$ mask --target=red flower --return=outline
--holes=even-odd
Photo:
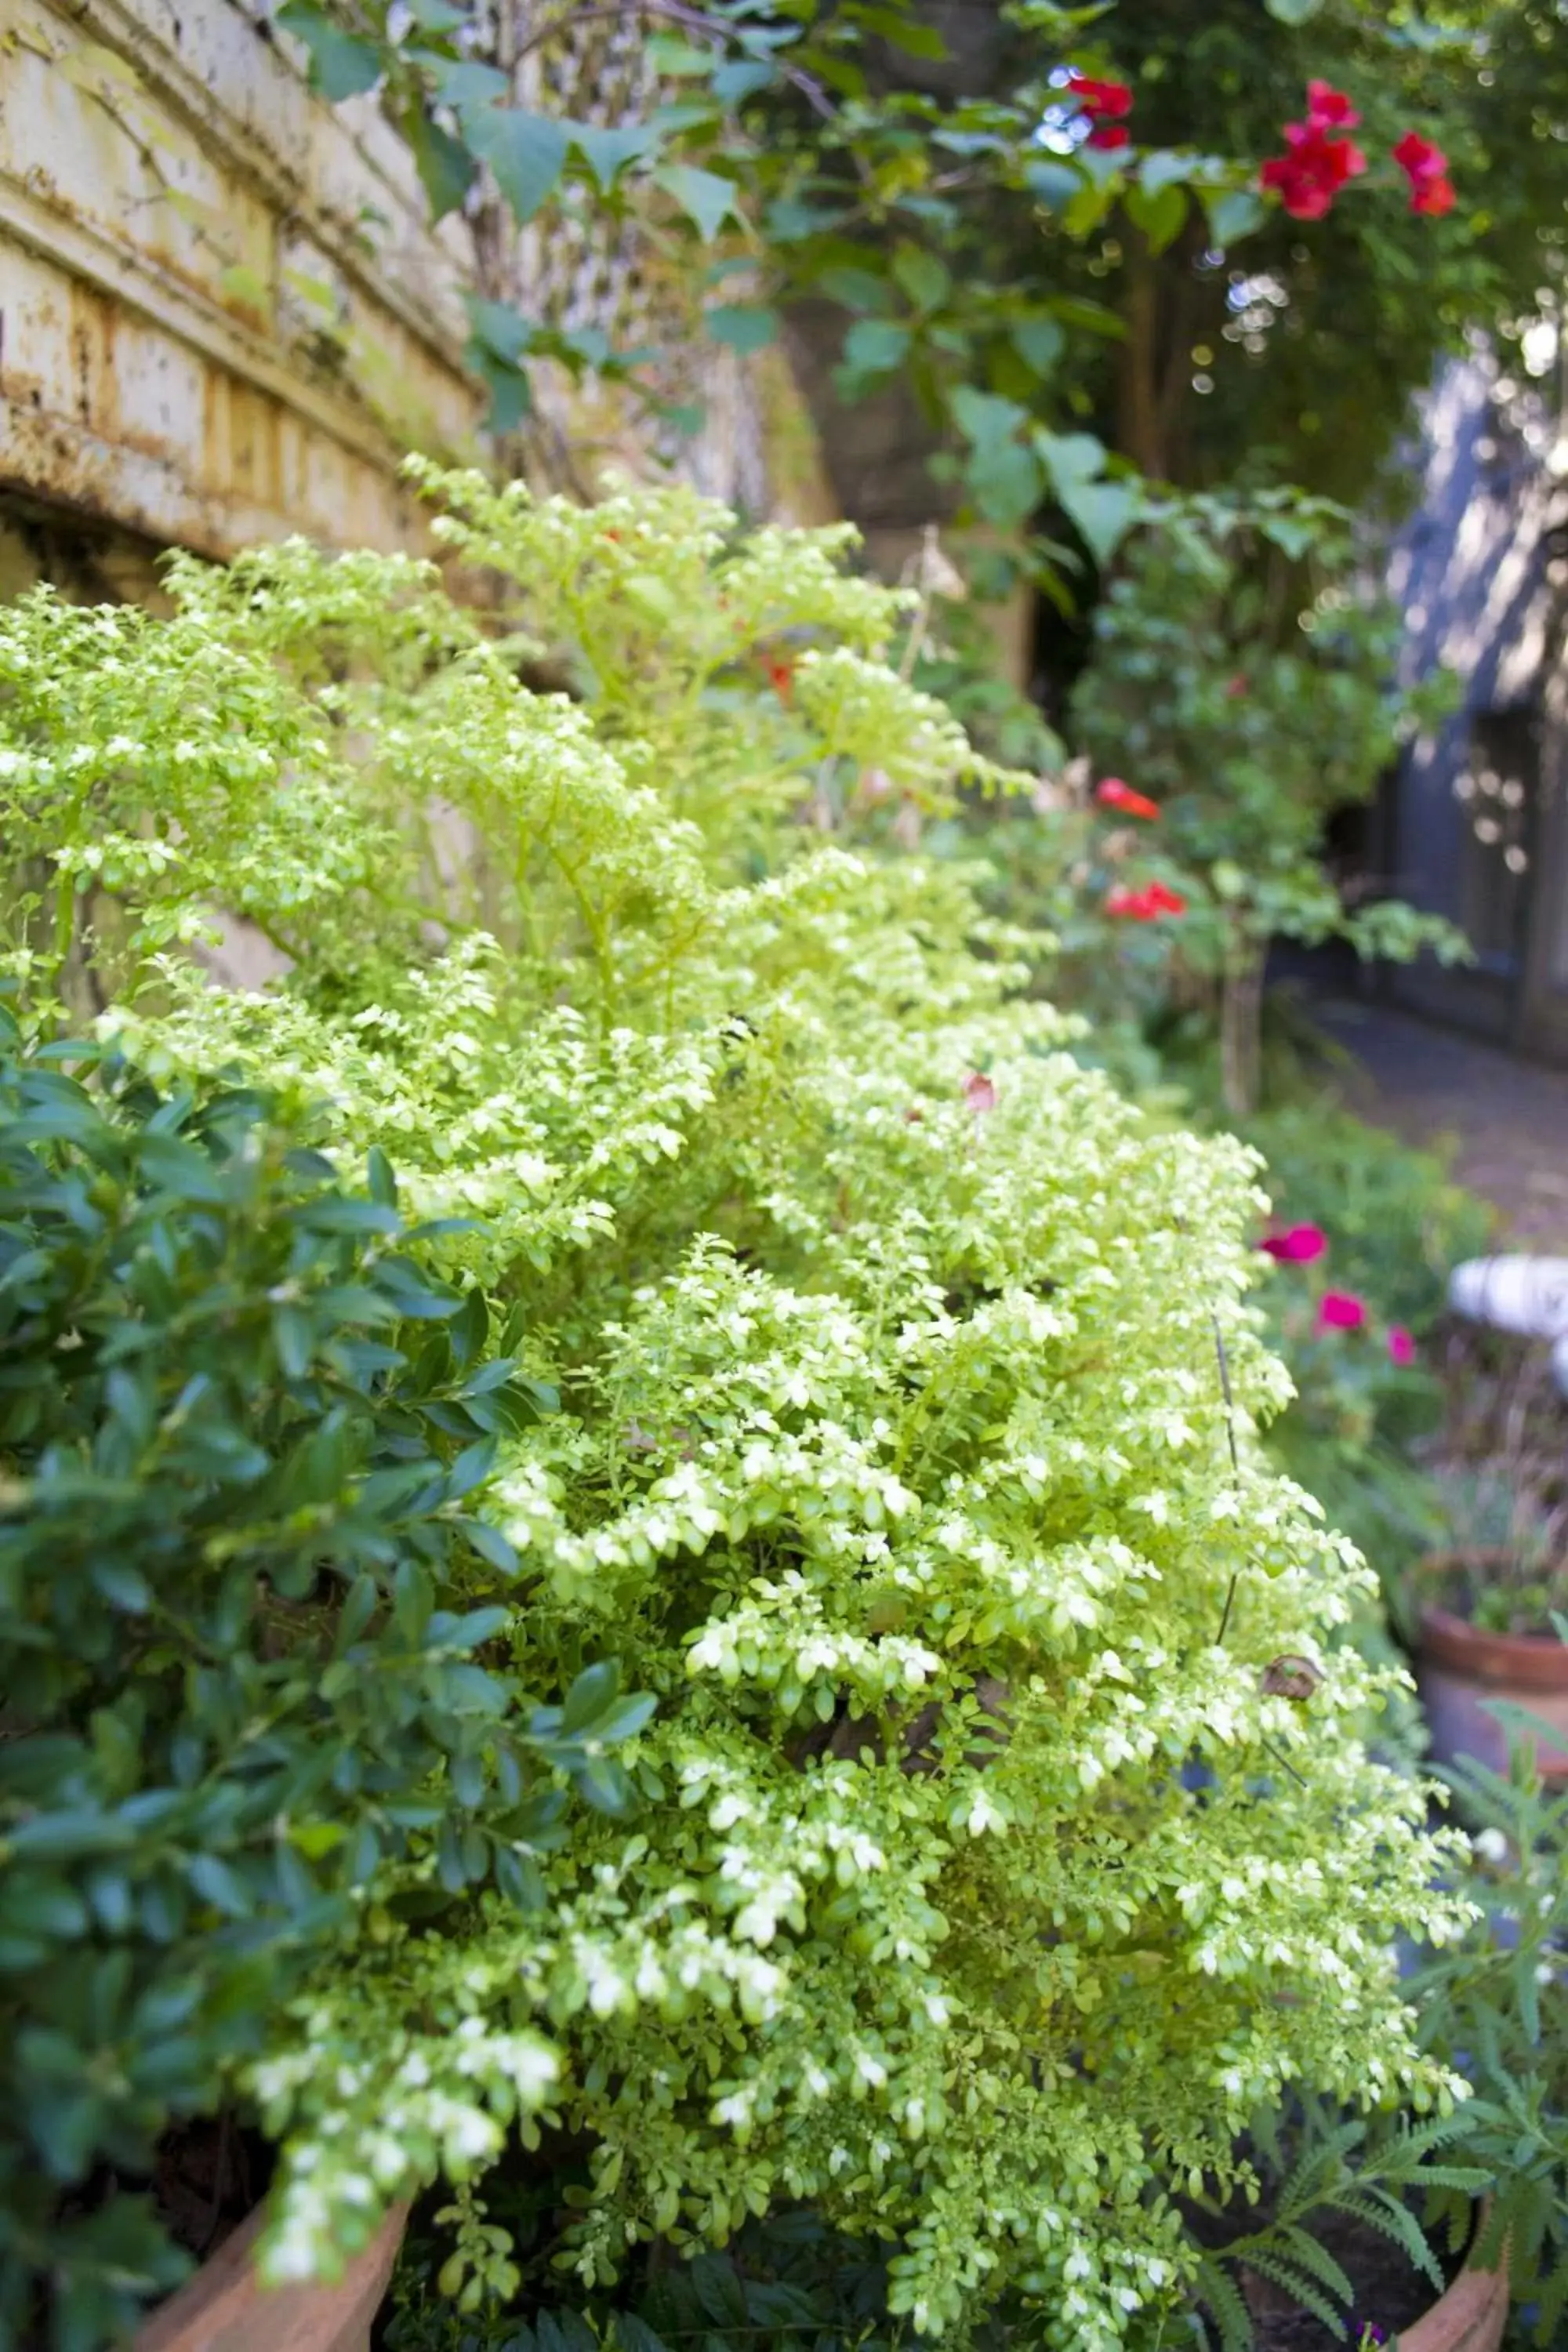
[[[1359,124],[1361,118],[1346,94],[1321,79],[1312,79],[1308,83],[1309,123],[1315,127],[1350,129]]]
[[[1399,1368],[1407,1368],[1414,1364],[1415,1358],[1415,1345],[1411,1334],[1405,1327],[1392,1326],[1387,1334],[1388,1353],[1394,1365]]]
[[[1305,1264],[1312,1262],[1326,1252],[1328,1245],[1327,1236],[1321,1228],[1310,1223],[1295,1225],[1284,1233],[1268,1236],[1259,1244],[1260,1248],[1279,1263]]]
[[[1445,215],[1453,209],[1456,200],[1456,192],[1450,180],[1445,175],[1437,175],[1426,181],[1413,190],[1411,210],[1418,215]]]
[[[1187,904],[1184,898],[1163,884],[1155,882],[1137,890],[1123,885],[1113,886],[1107,895],[1104,904],[1107,915],[1142,922],[1156,920],[1162,914],[1179,915],[1184,913]]]
[[[1444,152],[1432,142],[1412,129],[1405,132],[1392,151],[1394,160],[1415,184],[1442,176],[1447,170],[1447,160]]]
[[[991,1112],[995,1108],[996,1093],[994,1085],[989,1076],[980,1073],[972,1073],[963,1080],[963,1092],[967,1107],[977,1116]]]
[[[1440,216],[1452,210],[1456,200],[1455,190],[1447,175],[1447,157],[1436,144],[1413,130],[1406,132],[1392,151],[1394,160],[1409,177],[1412,212]]]
[[[1085,112],[1092,118],[1120,119],[1129,114],[1132,109],[1133,94],[1130,86],[1124,83],[1085,76],[1075,71],[1069,76],[1068,89]]]
[[[1096,789],[1095,798],[1100,804],[1146,821],[1157,820],[1161,814],[1159,804],[1133,789],[1120,778],[1110,777],[1102,781]]]
[[[1318,1313],[1318,1327],[1321,1331],[1332,1328],[1350,1330],[1360,1328],[1366,1321],[1366,1309],[1363,1302],[1352,1294],[1331,1291],[1325,1293],[1320,1302]]]
[[[767,677],[781,702],[787,704],[791,698],[793,688],[794,663],[778,656],[768,660],[765,665]]]
[[[1346,138],[1331,135],[1326,120],[1314,115],[1308,122],[1286,124],[1284,133],[1289,153],[1265,161],[1259,172],[1260,187],[1279,191],[1285,211],[1293,218],[1314,219],[1327,215],[1338,192],[1352,178],[1363,174],[1367,167],[1364,152]]]
[[[1090,133],[1086,142],[1089,147],[1100,150],[1122,150],[1131,145],[1131,134],[1125,127],[1118,124],[1097,126]]]
[[[1232,677],[1226,685],[1226,693],[1227,698],[1234,699],[1245,697],[1249,690],[1247,677],[1243,674],[1238,673]]]

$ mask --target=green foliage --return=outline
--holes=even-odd
[[[221,573],[175,566],[173,618],[130,630],[111,667],[47,598],[0,618],[0,720],[37,838],[61,750],[26,663],[57,666],[90,793],[139,764],[144,838],[170,850],[72,907],[77,964],[129,980],[103,1025],[142,1068],[268,1090],[330,1150],[394,1157],[430,1279],[482,1285],[562,1410],[500,1434],[494,1476],[468,1512],[519,1560],[502,1642],[532,1690],[556,1693],[606,1647],[659,1706],[626,1751],[640,1807],[629,1822],[580,1812],[531,1914],[475,1883],[430,1933],[399,1906],[420,1865],[391,1867],[383,1932],[314,1972],[244,2072],[283,2153],[267,2260],[277,2277],[319,2269],[394,2196],[440,2168],[456,2183],[458,2234],[444,2292],[509,2291],[515,2256],[474,2188],[507,2139],[573,2148],[586,2169],[542,2255],[573,2302],[606,2297],[640,2245],[721,2249],[765,2215],[801,2205],[888,2263],[888,2311],[921,2335],[966,2327],[1007,2298],[1043,2341],[1094,2352],[1155,2327],[1196,2262],[1175,2195],[1238,2179],[1237,2134],[1290,2081],[1354,2103],[1445,2105],[1447,2076],[1417,2064],[1392,1938],[1458,1927],[1419,1787],[1368,1760],[1355,1727],[1401,1681],[1331,1641],[1373,1580],[1264,1454],[1258,1433],[1289,1393],[1251,1306],[1258,1162],[1239,1142],[1160,1131],[1064,1048],[1074,1027],[1031,992],[1037,941],[984,913],[963,865],[879,856],[858,840],[858,809],[952,813],[960,786],[1012,786],[885,657],[902,601],[839,572],[844,534],[734,533],[733,518],[679,491],[617,495],[593,511],[427,474],[449,545],[512,582],[511,635],[483,635],[417,568],[277,549]],[[233,898],[214,847],[192,848],[162,803],[171,737],[224,757],[262,683],[311,790],[277,789],[268,813],[313,892],[283,982],[226,994],[162,944]],[[1269,1661],[1304,1651],[1325,1667],[1309,1710],[1264,1689]],[[526,649],[574,679],[579,700],[532,692],[517,676]],[[251,853],[238,831],[210,835],[246,878]]]
[[[1320,1499],[1378,1568],[1386,1598],[1398,1612],[1403,1574],[1415,1559],[1442,1538],[1443,1502],[1430,1473],[1411,1457],[1413,1441],[1429,1435],[1441,1417],[1441,1390],[1420,1344],[1445,1309],[1447,1273],[1455,1263],[1485,1252],[1496,1222],[1486,1204],[1454,1181],[1438,1152],[1415,1149],[1318,1097],[1272,1107],[1247,1123],[1243,1131],[1267,1160],[1276,1227],[1316,1223],[1327,1236],[1327,1254],[1310,1268],[1281,1264],[1266,1284],[1271,1336],[1290,1366],[1298,1394],[1269,1436],[1281,1465]],[[1317,1320],[1318,1299],[1326,1287],[1352,1295],[1367,1307],[1367,1322],[1360,1330],[1323,1329]],[[1412,1361],[1394,1361],[1389,1336],[1410,1333]]]
[[[1331,2215],[1352,2221],[1389,2239],[1428,2280],[1436,2300],[1446,2285],[1445,2273],[1413,2209],[1413,2200],[1446,2201],[1468,2221],[1470,2199],[1489,2183],[1486,2168],[1465,2160],[1468,2111],[1414,2128],[1402,2125],[1372,2139],[1365,2124],[1312,2109],[1294,2119],[1294,2160],[1285,2158],[1278,2117],[1260,2119],[1260,2150],[1275,2178],[1266,2225],[1232,2239],[1205,2259],[1194,2292],[1213,2327],[1200,2326],[1200,2340],[1222,2352],[1252,2352],[1254,2328],[1235,2273],[1250,2269],[1275,2284],[1344,2342],[1355,2301],[1354,2283],[1315,2233]]]
[[[1402,694],[1391,685],[1398,623],[1389,607],[1359,600],[1349,584],[1352,552],[1342,515],[1319,502],[1271,492],[1250,501],[1197,498],[1173,508],[1160,526],[1141,533],[1095,618],[1096,653],[1075,694],[1075,719],[1086,749],[1100,768],[1120,772],[1161,803],[1160,846],[1182,877],[1184,920],[1164,934],[1182,968],[1216,989],[1222,1085],[1227,1109],[1243,1118],[1258,1107],[1262,962],[1270,940],[1345,938],[1363,955],[1406,961],[1427,950],[1446,962],[1466,959],[1469,946],[1452,925],[1394,901],[1348,904],[1321,868],[1322,835],[1331,813],[1368,800],[1406,732],[1433,721],[1452,697],[1448,677]]]
[[[0,2334],[26,2336],[45,2281],[54,2342],[78,2348],[117,2336],[180,2263],[142,2194],[85,2195],[101,2168],[135,2181],[171,2120],[213,2111],[276,2032],[291,1990],[364,1932],[371,1891],[395,1869],[426,1927],[480,1885],[530,1908],[543,1901],[541,1859],[559,1840],[564,1775],[598,1805],[624,1810],[628,1786],[602,1747],[646,1721],[647,1701],[616,1704],[613,1669],[582,1680],[565,1711],[529,1707],[509,1640],[516,1555],[474,1512],[502,1433],[521,1431],[553,1400],[492,1344],[485,1298],[430,1280],[379,1154],[369,1193],[345,1185],[250,1093],[163,1094],[121,1062],[77,1047],[27,1045],[0,1007],[0,1668],[6,1710],[0,1759]],[[342,2251],[362,2242],[370,2221],[343,2212]]]
[[[1413,1981],[1425,2045],[1466,2074],[1474,2093],[1462,2109],[1464,2161],[1485,2170],[1490,2203],[1473,2258],[1494,2265],[1506,2253],[1520,2337],[1543,2348],[1559,2341],[1568,2300],[1568,2226],[1562,2189],[1568,2165],[1568,2046],[1563,2029],[1563,1948],[1568,1923],[1568,1794],[1543,1784],[1530,1752],[1545,1729],[1522,1709],[1509,1707],[1511,1759],[1507,1779],[1472,1763],[1447,1773],[1472,1827],[1473,1863],[1467,1885],[1482,1916],[1452,1951],[1434,1956]],[[1449,2221],[1460,2226],[1452,2200]]]

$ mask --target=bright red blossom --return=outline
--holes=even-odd
[[[1320,1302],[1318,1315],[1318,1327],[1321,1331],[1331,1328],[1350,1330],[1359,1328],[1366,1322],[1366,1309],[1363,1302],[1352,1294],[1331,1291],[1325,1293]]]
[[[1444,152],[1432,142],[1412,129],[1405,132],[1392,151],[1394,160],[1414,183],[1443,175],[1447,172],[1447,160]]]
[[[1303,1223],[1291,1227],[1284,1233],[1265,1236],[1259,1247],[1278,1262],[1301,1264],[1313,1262],[1326,1252],[1328,1245],[1327,1236],[1321,1228],[1312,1223]]]
[[[1131,113],[1134,95],[1130,86],[1121,82],[1093,78],[1074,72],[1070,75],[1068,88],[1085,112],[1093,118],[1120,119]]]
[[[766,662],[766,671],[769,680],[781,702],[788,704],[793,691],[794,664],[781,657],[774,657]]]
[[[1163,914],[1177,916],[1185,912],[1186,901],[1181,895],[1156,882],[1137,889],[1122,885],[1116,885],[1108,892],[1104,904],[1107,914],[1112,917],[1143,922],[1154,920]]]
[[[1120,778],[1110,777],[1103,780],[1096,789],[1095,798],[1100,804],[1127,815],[1148,821],[1157,820],[1161,814],[1158,804],[1129,785]]]
[[[1308,83],[1309,123],[1317,127],[1350,129],[1359,125],[1361,117],[1345,93],[1336,89],[1325,80],[1314,79]]]
[[[1087,145],[1100,150],[1119,150],[1131,145],[1131,134],[1122,125],[1121,119],[1131,113],[1134,94],[1128,84],[1073,73],[1067,87],[1092,125]]]
[[[1327,215],[1338,192],[1352,179],[1366,173],[1366,155],[1347,138],[1334,133],[1360,120],[1347,99],[1326,83],[1315,82],[1309,86],[1309,120],[1304,123],[1288,123],[1284,129],[1288,154],[1268,159],[1259,170],[1259,186],[1279,191],[1285,211],[1293,218],[1314,219]]]
[[[1411,211],[1438,216],[1451,211],[1456,200],[1455,191],[1447,174],[1447,158],[1436,144],[1413,130],[1406,132],[1392,151],[1394,159],[1406,174],[1411,184]]]

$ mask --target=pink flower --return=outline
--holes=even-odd
[[[1108,777],[1096,787],[1095,798],[1100,804],[1145,821],[1159,819],[1161,812],[1157,803],[1116,777]]]
[[[1312,79],[1308,83],[1309,123],[1322,129],[1337,128],[1348,130],[1358,125],[1362,119],[1346,94],[1334,89],[1324,79]]]
[[[1245,674],[1237,673],[1231,677],[1226,686],[1226,691],[1227,698],[1234,699],[1240,698],[1246,696],[1249,689],[1248,680]]]
[[[1267,1236],[1258,1246],[1279,1263],[1303,1264],[1311,1263],[1326,1252],[1328,1245],[1327,1236],[1321,1228],[1312,1223],[1294,1225],[1284,1233]]]
[[[1365,1324],[1367,1311],[1363,1302],[1352,1294],[1331,1291],[1325,1293],[1320,1302],[1318,1313],[1318,1327],[1320,1330],[1335,1329],[1354,1330]]]
[[[1416,1352],[1414,1339],[1410,1332],[1404,1327],[1394,1326],[1390,1328],[1387,1336],[1387,1344],[1390,1360],[1396,1368],[1408,1368],[1415,1363]]]
[[[991,1112],[995,1108],[996,1093],[994,1085],[989,1076],[979,1073],[972,1073],[965,1079],[962,1089],[968,1108],[977,1116]]]

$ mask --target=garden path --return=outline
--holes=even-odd
[[[1345,1082],[1349,1101],[1360,1114],[1420,1145],[1456,1140],[1455,1174],[1501,1211],[1510,1242],[1534,1249],[1568,1252],[1568,1073],[1526,1061],[1496,1047],[1442,1029],[1392,1008],[1342,1000],[1319,1004],[1316,1016],[1357,1059]]]

